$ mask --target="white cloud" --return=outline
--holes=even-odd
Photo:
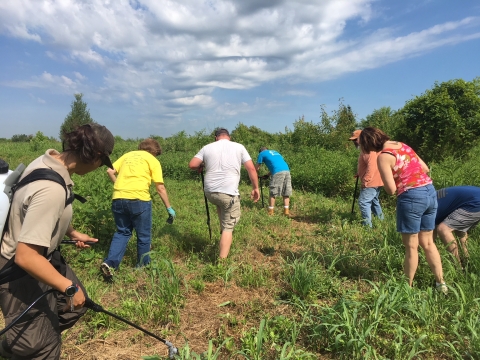
[[[368,27],[382,11],[375,0],[275,0],[265,1],[243,0],[135,0],[45,0],[41,1],[17,0],[0,2],[0,34],[41,44],[45,49],[46,56],[53,62],[67,62],[79,70],[73,72],[73,78],[50,69],[35,77],[4,82],[2,85],[25,88],[47,88],[54,92],[73,92],[88,89],[92,99],[107,101],[125,101],[139,107],[148,119],[161,112],[164,118],[178,118],[182,112],[196,108],[202,109],[216,106],[217,102],[213,94],[214,89],[250,89],[270,81],[282,80],[291,83],[328,80],[352,72],[379,67],[385,64],[421,54],[436,48],[478,38],[479,18],[473,17],[438,24],[411,33],[400,27],[382,28]],[[233,104],[225,102],[215,110],[232,115],[250,111],[255,104]],[[291,89],[285,95],[314,96],[311,92]],[[95,79],[84,75],[90,67],[103,74]],[[353,32],[346,36],[351,26],[363,30],[359,33]]]
[[[80,92],[80,85],[77,81],[73,80],[68,77],[63,75],[57,76],[45,71],[39,76],[34,76],[27,80],[23,80],[11,81],[2,83],[2,85],[16,88],[29,89],[31,88],[48,89],[53,93],[73,94],[74,93]]]

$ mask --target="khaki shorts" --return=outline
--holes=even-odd
[[[291,177],[289,171],[282,171],[273,175],[269,185],[270,197],[283,196],[288,197],[292,195]]]
[[[235,196],[227,194],[221,193],[214,193],[206,192],[205,194],[208,200],[213,204],[217,206],[217,210],[219,214],[221,226],[222,231],[233,231],[233,229],[238,222],[240,218],[241,213],[240,206],[240,200],[239,196]]]

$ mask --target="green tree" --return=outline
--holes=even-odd
[[[350,106],[343,103],[343,99],[339,99],[339,106],[338,110],[334,110],[332,115],[330,117],[323,106],[321,106],[321,122],[319,126],[323,135],[321,143],[322,147],[329,150],[344,150],[348,145],[348,140],[352,132],[357,127],[356,117]]]
[[[403,128],[403,116],[398,112],[394,111],[389,107],[382,107],[375,110],[359,123],[361,128],[371,127],[375,127],[380,129],[383,131],[393,139],[397,139],[397,135],[399,128]]]
[[[60,128],[60,139],[63,140],[65,134],[74,130],[79,126],[96,122],[91,118],[91,117],[86,103],[82,100],[83,94],[79,93],[74,94],[75,99],[71,104],[71,110],[69,114],[65,118],[63,123]]]
[[[35,136],[31,138],[30,143],[30,147],[32,151],[46,150],[48,148],[49,138],[46,136],[40,131],[38,131]]]
[[[320,126],[310,121],[306,121],[303,115],[299,119],[294,122],[293,127],[294,127],[293,131],[288,131],[287,133],[289,141],[291,145],[297,148],[303,146],[311,147],[320,146],[322,142],[323,138],[323,134]]]
[[[404,122],[398,133],[398,140],[404,141],[415,149],[426,161],[443,159],[446,155],[461,156],[467,153],[469,149],[477,143],[480,135],[480,82],[477,78],[470,82],[459,79],[435,84],[433,88],[407,102],[404,108],[400,110]]]
[[[11,141],[14,142],[28,142],[32,139],[33,135],[20,134],[16,134],[12,136]]]

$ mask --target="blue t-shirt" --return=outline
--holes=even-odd
[[[451,187],[438,190],[437,193],[438,207],[435,222],[436,225],[440,224],[446,217],[454,211],[461,208],[466,211],[474,213],[476,212],[480,212],[480,188],[473,186],[457,186],[455,187]]]
[[[283,158],[281,154],[274,150],[263,150],[259,155],[257,161],[258,164],[263,164],[264,162],[272,175],[281,171],[289,171],[289,167]]]

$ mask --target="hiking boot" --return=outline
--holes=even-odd
[[[103,275],[106,280],[112,280],[113,278],[114,271],[112,267],[110,267],[107,263],[103,262],[100,267],[100,269]]]
[[[284,208],[283,214],[286,216],[289,216],[290,215],[289,210],[289,208]]]
[[[449,294],[448,293],[448,288],[446,284],[447,283],[441,283],[437,285],[436,286],[436,290],[443,293],[445,295]]]
[[[268,211],[268,215],[273,215],[274,213],[274,208],[269,208]]]

